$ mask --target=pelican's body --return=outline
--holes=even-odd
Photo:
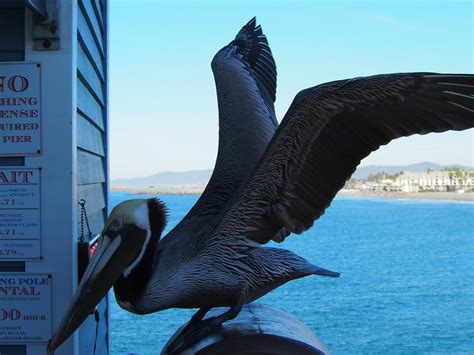
[[[231,306],[235,304],[245,304],[253,301],[288,281],[321,272],[322,270],[288,250],[277,248],[258,248],[249,250],[245,257],[238,260],[226,257],[225,251],[216,254],[211,254],[206,250],[194,250],[195,242],[184,239],[175,239],[165,246],[160,244],[160,258],[157,262],[149,279],[141,285],[134,284],[133,288],[126,282],[127,278],[122,276],[114,286],[114,291],[119,305],[123,308],[134,313],[146,314],[170,308],[206,308]]]
[[[271,240],[281,242],[292,233],[300,234],[311,227],[316,219],[320,217],[363,158],[379,147],[398,137],[451,130],[462,130],[474,127],[474,75],[463,74],[408,73],[382,75],[331,82],[301,91],[295,98],[281,124],[277,124],[273,105],[276,87],[276,66],[266,39],[254,18],[238,32],[237,38],[217,53],[211,64],[216,82],[219,111],[219,148],[215,169],[208,185],[196,204],[177,226],[160,240],[166,221],[166,212],[162,203],[155,199],[125,201],[113,209],[103,231],[99,246],[71,304],[49,347],[53,351],[74,331],[112,285],[119,305],[130,312],[145,314],[171,308],[199,308],[187,326],[166,350],[173,353],[181,351],[239,313],[242,305],[257,299],[288,281],[310,275],[337,277],[338,273],[321,268],[287,250],[261,246]],[[219,316],[203,319],[209,308],[228,306],[228,311]]]

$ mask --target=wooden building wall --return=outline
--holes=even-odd
[[[0,62],[19,61],[23,61],[25,57],[25,12],[24,8],[15,8],[13,7],[3,8],[0,2]]]
[[[42,50],[35,49],[33,36],[34,16],[22,0],[0,0],[0,62],[15,62],[38,63],[41,67],[41,91],[42,117],[41,126],[42,150],[36,154],[21,156],[10,155],[0,153],[0,166],[41,168],[41,213],[40,222],[41,254],[36,260],[10,259],[0,258],[0,273],[49,274],[52,278],[51,294],[52,310],[48,315],[52,320],[52,327],[57,327],[77,285],[77,240],[80,233],[80,209],[76,203],[81,199],[85,199],[93,235],[101,232],[107,215],[108,187],[108,70],[107,66],[108,54],[108,0],[57,0],[60,45],[58,49]],[[98,306],[99,322],[95,321],[94,316],[89,317],[79,331],[79,337],[73,336],[57,350],[56,354],[109,354],[109,331],[108,297]],[[44,354],[45,344],[39,342],[26,344],[0,344],[0,353],[7,355],[35,355]]]
[[[4,8],[0,2],[0,62],[24,61],[25,57],[25,11],[23,7],[19,8],[12,7]],[[25,261],[0,261],[0,272],[25,272]],[[0,344],[0,354],[17,355],[26,355],[26,346],[10,345]],[[25,164],[25,158],[20,156],[15,157],[0,157],[0,167],[5,166],[14,166],[23,167]]]
[[[108,121],[107,102],[108,98],[107,75],[107,13],[106,2],[101,0],[78,0],[77,19],[77,118],[76,122],[77,152],[77,200],[85,199],[92,233],[97,234],[102,230],[107,214],[108,169],[107,160],[107,131]],[[106,299],[99,307],[100,321],[98,325],[98,340],[91,339],[90,335],[95,333],[97,325],[91,316],[81,328],[79,346],[80,354],[93,354],[96,345],[95,354],[107,354],[109,349],[108,338],[108,303]]]

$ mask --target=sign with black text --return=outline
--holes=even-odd
[[[52,286],[51,275],[46,274],[8,273],[0,273],[0,344],[46,343],[51,338],[52,332]]]
[[[11,260],[20,260],[36,258],[40,258],[41,254],[41,225],[40,192],[41,170],[37,168],[4,168],[0,167],[0,260],[10,259]]]
[[[32,63],[0,63],[0,156],[5,155],[33,155],[41,153],[41,68],[40,64]]]

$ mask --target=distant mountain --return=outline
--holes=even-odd
[[[203,185],[207,184],[212,174],[212,169],[206,170],[199,170],[180,172],[163,172],[151,176],[138,178],[123,179],[111,180],[111,187],[145,187],[161,185]],[[399,166],[391,166],[375,165],[358,167],[352,178],[359,179],[365,179],[370,175],[383,171],[389,174],[394,174],[402,171],[423,172],[429,169],[436,171],[442,170],[445,168],[454,166],[466,170],[474,170],[474,168],[456,164],[450,165],[444,165],[428,162],[423,162],[414,164]]]
[[[423,162],[409,165],[393,166],[374,165],[359,167],[357,169],[352,176],[352,178],[359,179],[365,179],[369,176],[381,172],[385,172],[392,175],[401,171],[420,172],[425,172],[429,169],[435,171],[439,171],[449,167],[457,167],[466,170],[474,170],[473,168],[457,164],[447,165],[442,165],[434,163],[428,162]]]
[[[205,185],[209,180],[213,171],[210,169],[208,170],[199,170],[180,172],[163,172],[151,176],[138,178],[123,179],[111,180],[111,186],[113,187],[117,186],[124,187],[144,187],[160,185]]]

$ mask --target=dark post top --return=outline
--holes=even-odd
[[[221,329],[216,331],[181,354],[186,355],[196,354],[203,355],[232,354],[239,355],[260,354],[276,355],[291,354],[312,355],[329,354],[328,350],[307,325],[293,316],[281,310],[262,304],[252,303],[245,306],[236,319],[224,323]],[[208,318],[224,312],[225,308],[217,308],[209,312]],[[172,336],[167,345],[179,334],[183,326]]]

